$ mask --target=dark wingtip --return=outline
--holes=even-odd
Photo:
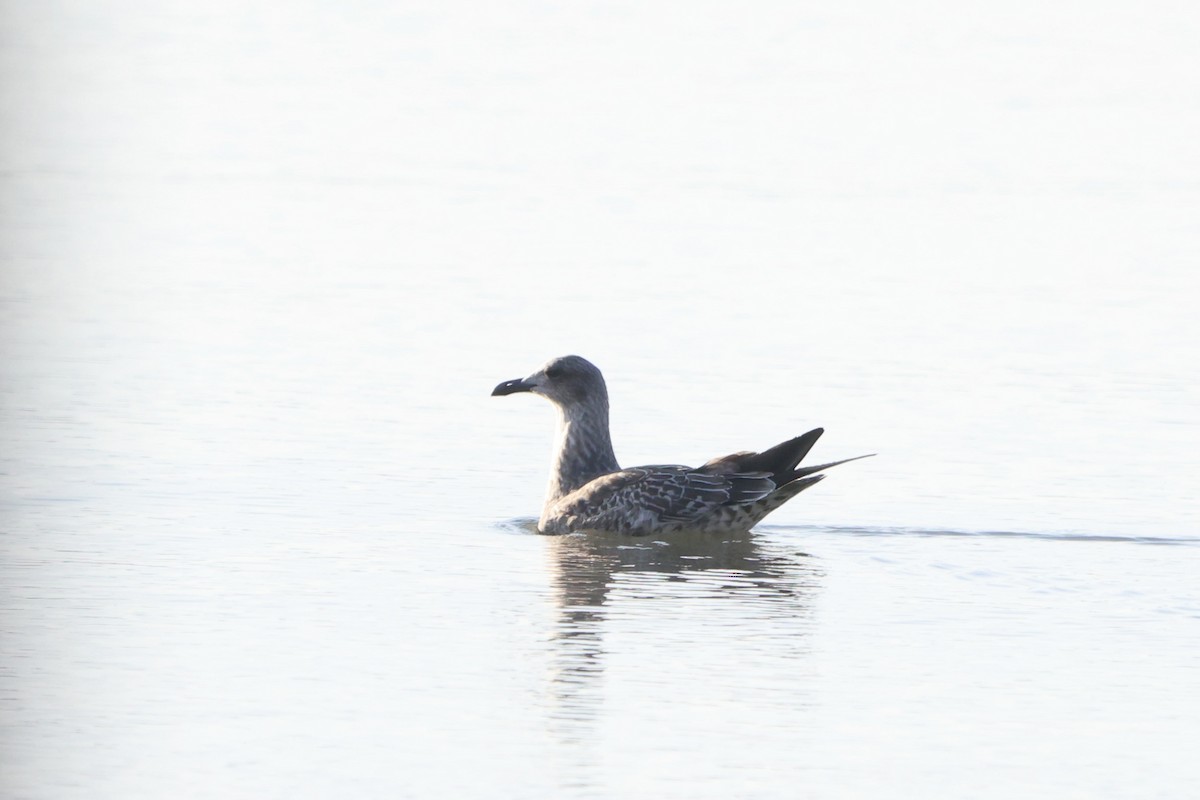
[[[826,463],[803,467],[794,470],[784,483],[784,485],[788,485],[796,480],[825,470],[836,466],[877,455],[878,454],[868,454]]]

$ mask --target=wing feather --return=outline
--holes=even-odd
[[[756,502],[774,491],[776,484],[766,472],[716,474],[683,466],[664,465],[625,469],[599,477],[563,498],[553,509],[553,517],[567,519],[572,529],[592,527],[607,529],[620,529],[662,522],[694,522],[721,507]]]

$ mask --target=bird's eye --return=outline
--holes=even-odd
[[[546,369],[545,373],[548,378],[555,379],[561,377],[564,373],[564,367],[556,365]]]

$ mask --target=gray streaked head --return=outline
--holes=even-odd
[[[528,392],[543,396],[560,406],[567,407],[582,403],[597,402],[607,403],[607,392],[605,382],[599,369],[582,357],[575,355],[568,355],[552,359],[526,378],[507,381],[498,385],[492,392],[493,397],[521,392]]]

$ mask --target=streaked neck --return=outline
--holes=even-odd
[[[548,504],[561,498],[595,478],[620,469],[611,444],[607,400],[602,398],[594,402],[575,404],[568,409],[558,408],[560,416],[547,497]]]

